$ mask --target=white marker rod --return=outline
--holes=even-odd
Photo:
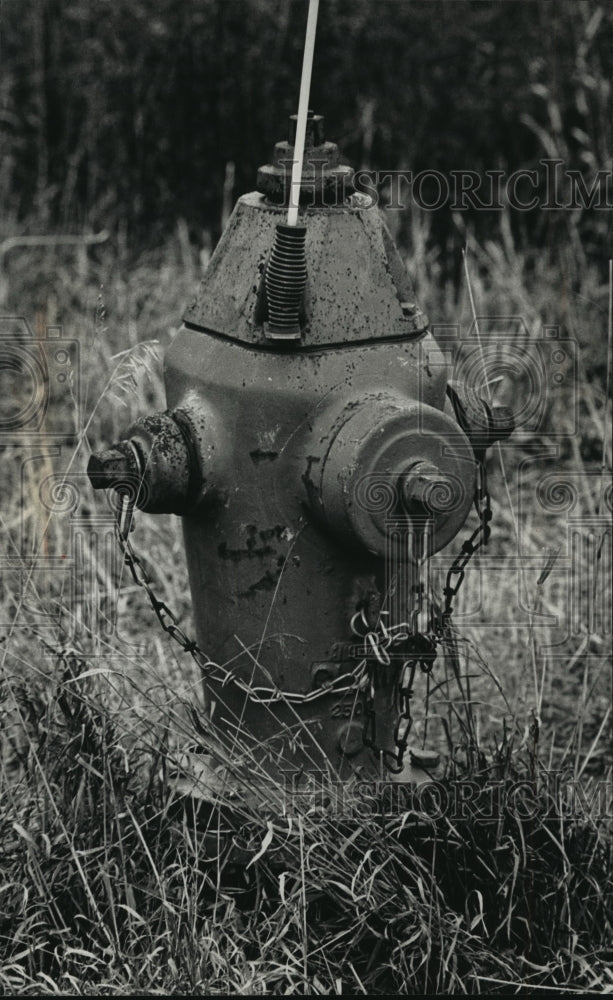
[[[309,5],[303,61],[294,154],[287,220],[288,226],[296,226],[298,219],[298,211],[304,154],[305,140],[311,81],[315,39],[319,4],[319,0],[309,0]]]

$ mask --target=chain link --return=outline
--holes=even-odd
[[[362,693],[364,724],[362,736],[364,745],[381,755],[388,770],[394,774],[402,771],[409,737],[412,727],[411,700],[413,696],[415,676],[418,666],[424,674],[432,670],[436,656],[437,639],[436,635],[416,632],[408,622],[388,627],[382,619],[389,613],[381,610],[377,631],[371,630],[364,609],[353,616],[351,623],[352,631],[362,638],[363,644],[371,648],[366,660],[368,683],[364,685]],[[376,682],[381,673],[390,670],[397,672],[396,687],[399,711],[394,728],[393,740],[396,750],[379,747],[377,740],[375,700]],[[368,631],[360,631],[360,624]]]
[[[446,631],[450,623],[453,610],[453,601],[463,582],[467,565],[477,551],[482,547],[487,546],[490,537],[492,516],[491,501],[487,483],[487,476],[485,462],[481,461],[478,465],[478,475],[474,501],[479,520],[478,526],[462,545],[460,551],[448,571],[443,592],[445,604],[442,614],[442,631]],[[453,578],[457,576],[457,581],[453,584]]]

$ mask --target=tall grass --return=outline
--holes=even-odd
[[[192,663],[156,632],[144,597],[92,541],[91,524],[108,515],[104,499],[91,493],[82,477],[90,450],[116,438],[139,412],[165,406],[158,356],[169,343],[202,266],[181,225],[165,250],[130,263],[118,244],[94,248],[84,257],[38,249],[12,258],[8,276],[9,312],[27,314],[36,330],[57,322],[81,344],[81,388],[63,398],[65,435],[60,448],[42,449],[40,463],[16,463],[11,448],[0,453],[3,480],[2,703],[0,903],[0,990],[9,994],[135,995],[264,993],[396,994],[613,992],[611,816],[601,792],[612,773],[607,615],[582,616],[568,632],[567,571],[560,548],[567,522],[534,501],[544,467],[569,478],[576,489],[574,515],[595,518],[602,480],[600,461],[607,423],[601,345],[606,341],[607,290],[595,270],[583,269],[581,289],[562,295],[557,271],[545,258],[530,260],[516,251],[503,219],[500,243],[471,246],[475,307],[480,316],[521,315],[535,340],[543,324],[558,324],[580,344],[580,424],[575,433],[568,408],[554,402],[547,428],[502,450],[509,490],[507,494],[495,454],[489,462],[496,518],[490,552],[500,563],[469,574],[457,607],[459,659],[440,657],[427,695],[416,708],[416,734],[442,752],[439,789],[452,798],[471,781],[472,794],[441,816],[428,800],[385,811],[351,788],[342,812],[318,792],[299,809],[283,808],[284,788],[269,786],[269,804],[249,797],[244,772],[230,762],[219,780],[219,809],[184,793],[199,764],[210,783],[210,747],[197,722],[200,680]],[[139,516],[135,537],[161,595],[189,623],[188,589],[177,518]],[[471,325],[470,302],[442,280],[437,256],[420,253],[426,222],[415,216],[413,269],[436,321]],[[62,557],[79,532],[84,539],[75,597],[58,571],[46,575],[33,568],[32,553]],[[78,504],[50,511],[38,492],[42,476],[67,470],[78,487]],[[574,580],[589,612],[591,550],[586,546]],[[521,461],[548,451],[552,458],[521,473]],[[602,571],[596,582],[605,607],[611,587]],[[525,391],[519,384],[498,387],[501,394]],[[520,547],[524,575],[512,570]],[[80,608],[74,601],[83,592],[94,596]]]

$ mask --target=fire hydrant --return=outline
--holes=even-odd
[[[393,240],[371,200],[353,190],[351,169],[340,163],[337,145],[324,141],[322,117],[309,114],[299,222],[294,232],[283,224],[293,149],[293,119],[288,142],[276,145],[273,164],[259,169],[257,191],[240,197],[209,265],[199,292],[165,358],[166,411],[137,421],[123,441],[92,458],[88,470],[95,488],[118,487],[135,474],[142,483],[136,505],[146,512],[181,515],[198,643],[226,673],[227,683],[204,673],[205,706],[213,729],[237,747],[247,745],[267,772],[327,769],[341,777],[379,772],[382,753],[397,758],[400,662],[376,662],[368,677],[362,669],[378,631],[405,628],[408,645],[415,635],[416,574],[406,570],[451,541],[464,524],[474,498],[478,453],[512,429],[510,420],[478,399],[482,417],[459,420],[449,399],[447,370]]]

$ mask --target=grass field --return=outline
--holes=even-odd
[[[320,808],[292,818],[240,805],[233,835],[224,811],[208,822],[182,805],[167,782],[185,747],[201,740],[189,713],[200,697],[197,670],[157,629],[143,593],[121,572],[106,501],[90,489],[84,473],[91,450],[117,439],[137,415],[165,407],[160,363],[207,260],[190,243],[184,222],[166,247],[134,260],[118,236],[88,250],[44,245],[14,250],[4,263],[5,316],[24,316],[38,340],[54,325],[80,350],[34,445],[23,446],[10,424],[17,384],[3,372],[1,464],[2,584],[2,733],[0,821],[0,989],[4,995],[415,994],[613,993],[613,893],[610,784],[611,778],[611,474],[610,423],[606,386],[609,288],[600,271],[571,249],[566,256],[519,253],[503,217],[499,241],[481,247],[469,241],[468,270],[485,343],[495,317],[520,317],[533,352],[552,325],[576,347],[576,371],[568,361],[563,388],[546,398],[546,420],[516,436],[488,461],[494,512],[492,544],[479,572],[469,573],[456,606],[462,678],[440,674],[428,705],[428,724],[446,759],[443,784],[469,778],[481,791],[456,816],[368,815],[353,823]],[[134,536],[158,593],[190,626],[190,602],[178,518],[140,516]],[[416,217],[408,263],[432,322],[470,329],[473,318],[465,280],[459,292],[441,282],[440,258],[426,252],[427,224]],[[496,385],[500,402],[528,398],[530,389],[521,373]],[[493,780],[503,791],[503,806],[488,820],[482,798]],[[2,331],[15,337],[12,319]]]

